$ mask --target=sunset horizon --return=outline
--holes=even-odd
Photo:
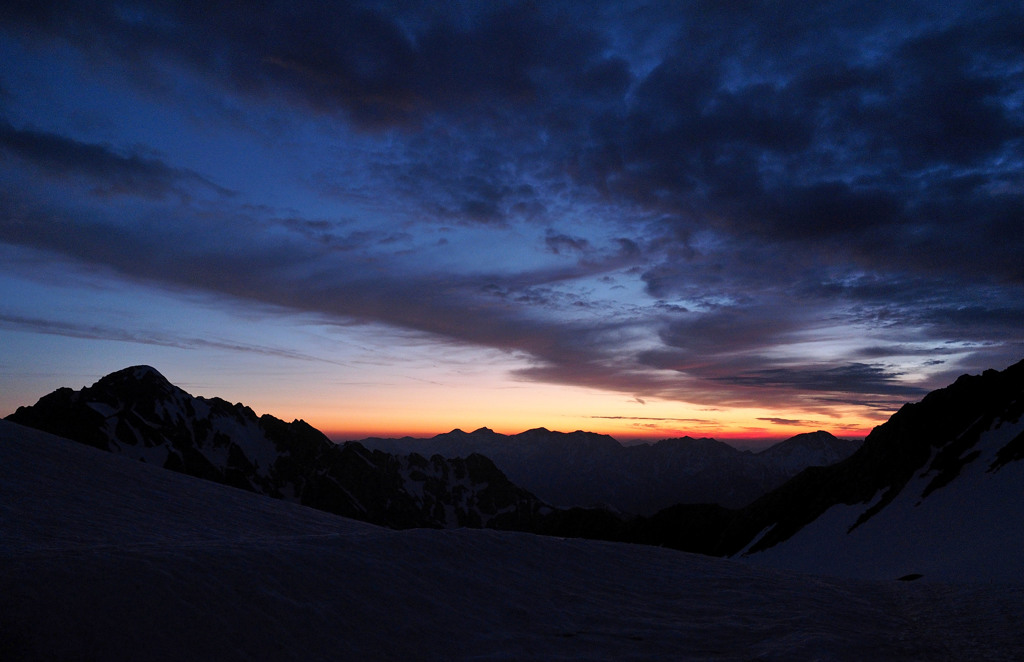
[[[714,412],[703,411],[703,419],[683,419],[655,416],[659,409],[679,410],[678,403],[643,402],[643,406],[653,409],[652,415],[605,415],[575,416],[561,411],[539,416],[535,420],[514,417],[501,407],[490,410],[483,408],[470,413],[459,413],[457,406],[434,412],[429,416],[404,412],[400,403],[395,403],[392,411],[386,415],[376,411],[353,414],[356,409],[339,405],[336,411],[327,411],[306,405],[279,406],[263,391],[247,391],[250,399],[238,398],[210,387],[172,379],[159,366],[148,363],[138,363],[154,369],[176,386],[197,397],[217,398],[252,408],[258,416],[266,414],[286,421],[301,420],[322,432],[333,441],[339,443],[375,437],[392,438],[428,438],[456,431],[470,433],[485,428],[508,437],[539,428],[562,433],[579,431],[609,436],[626,445],[687,437],[716,439],[742,449],[759,450],[797,435],[823,430],[841,438],[863,439],[876,424],[886,421],[888,415],[864,428],[845,422],[814,422],[755,415],[769,412],[738,413],[729,411],[721,420],[713,417]],[[2,399],[7,411],[0,411],[0,418],[13,413],[17,408],[32,405],[40,398],[59,388],[79,389],[93,385],[103,377],[134,366],[125,365],[79,384],[66,380],[46,393],[24,394],[24,400],[14,404],[17,392],[3,394]],[[619,405],[627,408],[641,403],[624,400]],[[232,383],[231,375],[222,375],[224,383]],[[608,409],[615,410],[615,402],[609,402]]]
[[[754,446],[816,429],[860,439],[904,405],[967,374],[1003,368],[1024,357],[1024,56],[1018,3],[899,3],[871,13],[848,1],[816,4],[629,2],[562,3],[268,2],[253,6],[131,0],[117,3],[15,2],[0,8],[0,365],[0,413],[7,414],[60,387],[80,388],[124,366],[148,364],[194,395],[228,399],[284,419],[303,419],[336,439],[492,429],[509,435],[533,428],[594,431],[627,441],[694,436]]]

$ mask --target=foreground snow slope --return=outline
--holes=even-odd
[[[964,464],[954,478],[938,489],[929,490],[939,472],[924,465],[885,508],[865,521],[859,522],[883,494],[864,504],[834,506],[785,542],[749,557],[751,562],[771,567],[807,570],[844,577],[897,577],[909,574],[922,574],[926,580],[955,581],[1024,581],[1024,462],[1016,461],[998,465],[999,452],[1024,432],[1024,418],[1018,421],[1005,421],[979,435],[979,441],[961,454],[972,459]]]
[[[1014,585],[976,587],[829,580],[648,547],[468,529],[392,531],[170,472],[0,421],[0,659],[216,660],[488,660],[557,659],[790,660],[904,660],[1019,659],[1023,656],[1024,592]]]

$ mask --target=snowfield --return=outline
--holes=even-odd
[[[1024,587],[1010,583],[966,585],[830,579],[649,547],[469,529],[392,531],[174,473],[0,420],[0,660],[172,660],[1024,660]]]

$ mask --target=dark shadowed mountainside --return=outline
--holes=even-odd
[[[398,439],[368,438],[356,443],[391,453],[439,454],[446,457],[463,457],[473,452],[487,456],[514,482],[549,503],[563,507],[603,505],[625,513],[649,515],[676,503],[710,503],[740,508],[777,487],[806,467],[832,464],[846,458],[858,448],[860,442],[838,439],[824,431],[798,435],[756,454],[713,439],[687,437],[625,447],[610,436],[580,431],[565,433],[540,428],[513,435],[502,435],[484,427],[471,433],[456,430],[427,439],[404,438]]]

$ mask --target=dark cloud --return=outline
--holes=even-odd
[[[590,243],[587,239],[580,237],[574,237],[564,234],[555,232],[549,229],[545,237],[545,243],[549,251],[556,254],[560,254],[564,252],[575,253],[579,253],[587,251],[590,247]]]
[[[601,57],[603,42],[595,32],[554,20],[529,3],[493,3],[481,11],[435,8],[431,11],[401,3],[354,2],[299,4],[284,2],[264,2],[246,6],[152,0],[118,5],[47,2],[9,7],[0,18],[26,35],[46,34],[66,39],[96,57],[131,64],[138,76],[149,76],[159,61],[169,59],[192,68],[235,91],[258,97],[280,96],[318,112],[343,112],[352,121],[368,129],[417,125],[434,112],[496,112],[504,117],[503,107],[530,105],[547,96],[546,85],[569,83],[573,95],[622,93],[629,75],[621,60]]]
[[[836,365],[832,362],[817,363],[812,359],[804,359],[797,362],[774,360],[761,353],[775,345],[770,340],[761,342],[744,342],[747,352],[731,353],[728,342],[707,354],[669,349],[645,351],[639,358],[646,366],[678,372],[677,380],[662,378],[661,384],[662,394],[677,393],[699,403],[726,403],[736,406],[798,406],[805,409],[823,411],[826,405],[842,404],[868,407],[867,395],[881,408],[890,410],[924,394],[928,389],[901,379],[903,374],[879,364],[855,363]]]
[[[801,241],[846,236],[855,237],[875,228],[889,228],[901,221],[902,204],[895,193],[870,188],[858,190],[845,183],[836,181],[821,181],[809,186],[780,188],[775,190],[766,201],[761,216],[764,226],[760,233],[779,239]]]
[[[580,174],[610,193],[673,211],[680,231],[707,224],[733,236],[754,236],[809,255],[834,254],[861,265],[932,271],[952,270],[976,277],[981,253],[991,256],[984,267],[1020,284],[1016,239],[1004,232],[1006,214],[994,208],[990,187],[997,181],[1014,177],[1021,149],[1022,119],[1020,96],[1024,83],[1022,50],[1019,9],[1006,5],[977,13],[964,6],[951,18],[924,11],[855,20],[835,2],[805,16],[753,3],[727,17],[713,12],[679,35],[679,54],[671,53],[638,86],[635,100],[622,121],[595,120],[593,131],[604,139],[597,149],[580,153]],[[980,174],[978,194],[957,197],[956,213],[935,214],[950,179],[968,171]],[[1012,245],[1004,248],[980,238],[988,233],[1005,235]],[[896,19],[911,29],[902,33],[891,28]]]
[[[159,198],[169,194],[186,195],[189,188],[199,187],[223,195],[230,195],[231,192],[214,184],[195,172],[174,168],[159,160],[129,153],[121,154],[106,146],[81,142],[55,134],[16,128],[0,120],[0,154],[8,154],[36,166],[49,177],[80,176],[92,183],[94,193],[102,195],[128,194]]]
[[[749,307],[739,308],[730,306],[697,314],[689,314],[666,325],[659,334],[666,347],[677,348],[675,355],[680,358],[685,356],[697,361],[703,361],[707,356],[719,353],[730,353],[784,343],[787,336],[805,327],[804,321],[791,311],[771,306]]]
[[[955,337],[964,342],[995,341],[1009,341],[1019,339],[1020,329],[1024,327],[1024,303],[1012,296],[1007,296],[1008,289],[1002,284],[990,282],[966,283],[945,279],[861,274],[838,281],[815,282],[800,293],[803,297],[848,302],[851,307],[851,318],[877,325],[894,327],[907,326],[918,330],[913,339],[925,342],[932,341],[929,349],[906,349],[912,352],[942,352],[937,344],[938,340]],[[875,347],[878,357],[886,350]],[[889,351],[905,351],[891,347]]]
[[[803,392],[863,393],[915,397],[922,396],[926,390],[898,382],[901,373],[891,372],[882,366],[858,363],[841,366],[828,366],[824,367],[804,366],[796,368],[772,368],[745,371],[735,375],[714,377],[718,381],[736,385],[760,387],[782,387]]]

